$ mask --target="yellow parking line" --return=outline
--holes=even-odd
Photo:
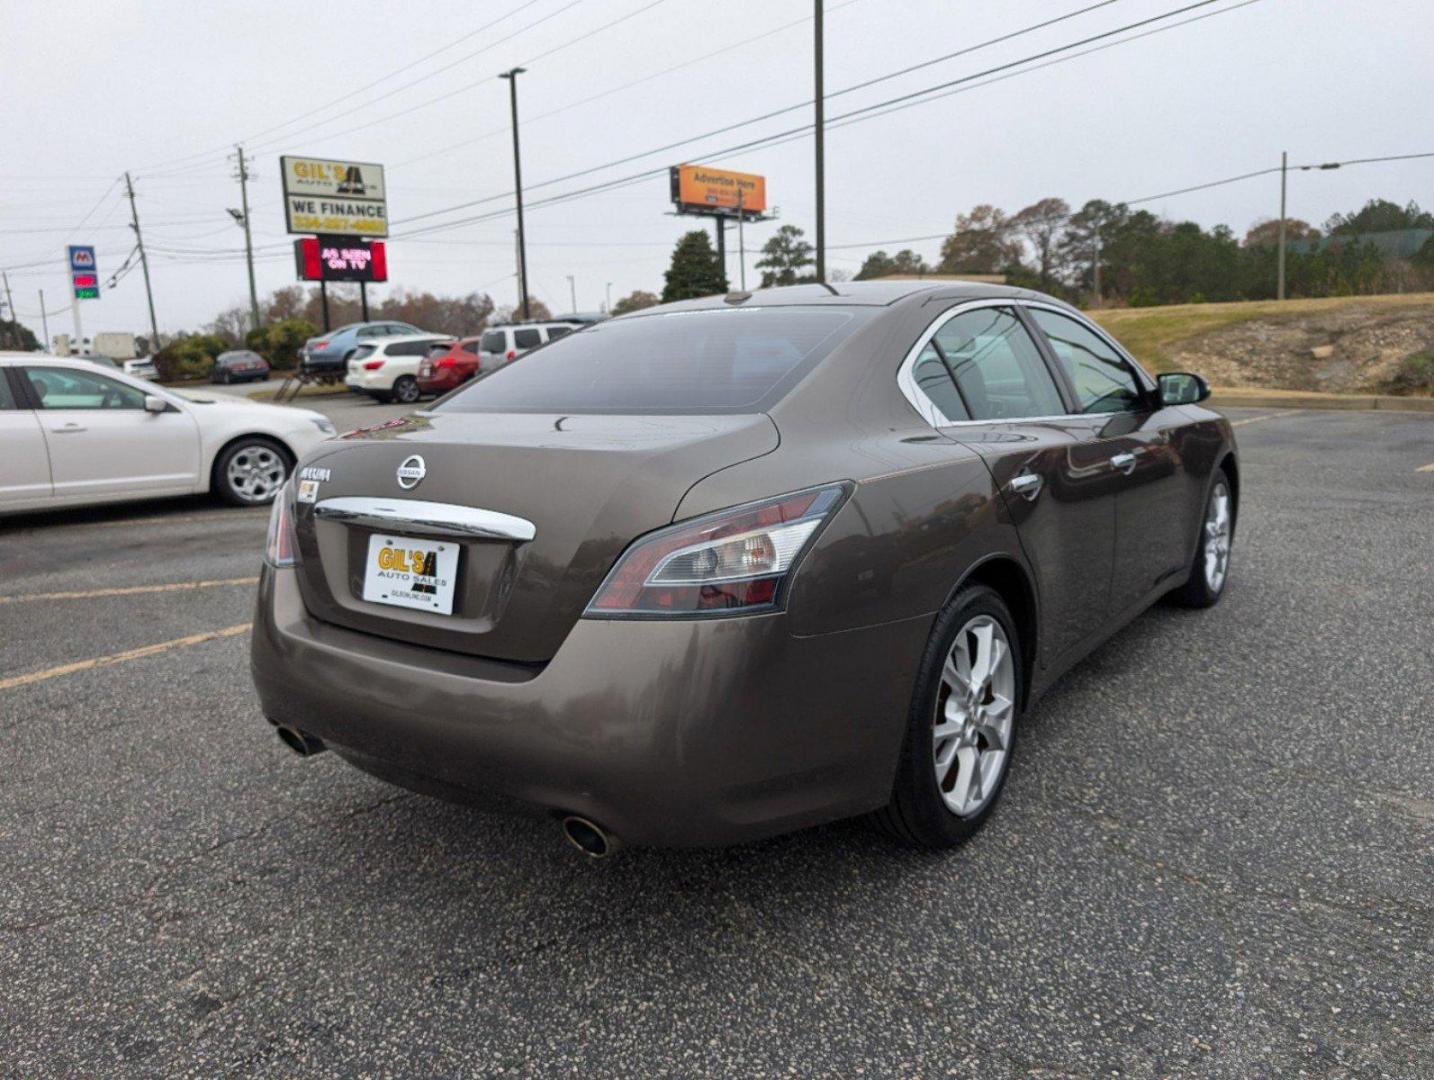
[[[83,599],[181,591],[223,586],[242,586],[256,584],[259,579],[255,576],[241,578],[223,579],[141,586],[116,587],[86,591],[73,591],[0,596],[0,605],[23,602]]]
[[[1434,472],[1434,463],[1419,467],[1416,471],[1421,472]]]
[[[1234,427],[1242,426],[1274,418],[1291,416],[1296,415],[1304,410],[1285,410],[1259,415],[1238,420],[1232,421],[1231,426]]]
[[[250,630],[250,624],[244,623],[213,631],[191,635],[106,656],[84,660],[0,680],[0,691],[78,672],[143,658],[178,648],[194,645],[217,639],[235,636]]]

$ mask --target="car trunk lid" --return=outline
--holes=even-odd
[[[300,555],[299,582],[306,606],[316,618],[352,629],[477,656],[525,662],[550,660],[623,548],[636,536],[669,523],[683,494],[697,481],[722,468],[771,452],[778,444],[776,428],[766,415],[563,415],[532,413],[421,414],[350,434],[307,461],[298,478],[308,484],[295,516]],[[364,600],[371,539],[380,533],[395,540],[421,539],[457,544],[458,554],[452,615]],[[455,515],[464,508],[532,524],[532,539],[505,527],[469,535],[433,518]],[[397,521],[352,513],[357,499]],[[424,503],[450,508],[438,513]]]

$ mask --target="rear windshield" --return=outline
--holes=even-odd
[[[494,331],[484,334],[481,340],[481,350],[493,353],[503,352],[505,348],[505,338],[502,331]]]
[[[859,310],[783,308],[733,309],[662,313],[599,323],[578,334],[571,334],[476,381],[435,407],[437,411],[667,413],[763,411],[775,403],[870,314]]]

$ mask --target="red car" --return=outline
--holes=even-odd
[[[479,337],[471,337],[434,346],[420,363],[417,373],[417,380],[423,394],[443,394],[472,379],[478,371],[479,355]]]

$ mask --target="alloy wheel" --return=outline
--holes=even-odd
[[[286,462],[276,450],[266,444],[249,444],[241,447],[233,453],[228,462],[226,477],[232,491],[246,502],[259,503],[270,501],[282,486],[287,476]]]
[[[1231,522],[1229,489],[1224,480],[1219,480],[1212,491],[1204,525],[1204,572],[1207,585],[1211,593],[1219,593],[1227,577],[1231,545]]]
[[[394,396],[400,403],[409,404],[418,401],[421,391],[416,381],[406,376],[397,381],[394,387]]]
[[[943,666],[932,730],[934,767],[937,784],[947,808],[958,817],[970,817],[980,812],[996,791],[1008,757],[1014,719],[1015,679],[1010,643],[1000,623],[986,614],[970,619],[960,631]]]

